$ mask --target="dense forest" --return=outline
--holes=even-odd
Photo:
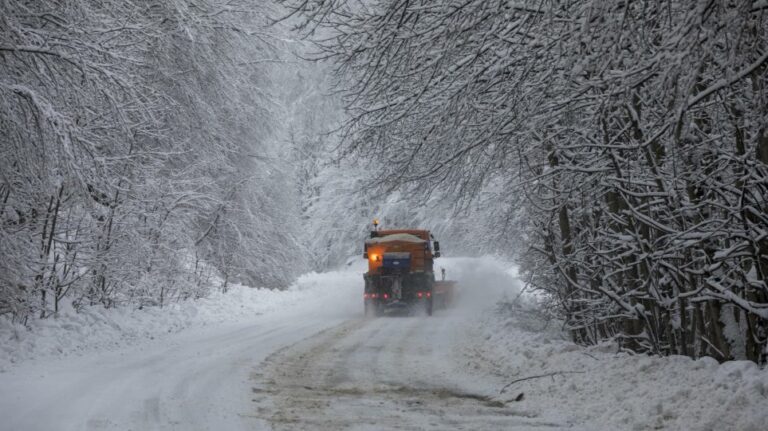
[[[359,253],[368,220],[377,215],[388,225],[418,225],[433,229],[451,255],[496,253],[518,261],[525,284],[580,344],[614,340],[623,348],[639,352],[764,361],[768,329],[768,4],[765,0],[567,0],[377,0],[368,2],[339,0],[153,0],[0,1],[0,316],[19,322],[56,315],[61,307],[145,307],[201,297],[234,283],[284,289],[301,272],[331,268]]]
[[[349,118],[345,119],[343,149],[349,156],[379,163],[377,182],[385,189],[450,199],[458,207],[471,207],[479,199],[499,214],[475,219],[515,242],[526,283],[543,294],[547,307],[563,320],[577,342],[591,344],[612,338],[631,351],[758,360],[765,354],[768,322],[768,8],[766,1],[673,0],[629,1],[392,0],[365,3],[339,0],[283,0],[301,22],[295,27],[314,42],[317,58],[331,59]]]
[[[122,304],[157,305],[205,294],[212,287],[224,288],[233,279],[259,286],[282,286],[306,266],[299,239],[298,207],[290,151],[279,148],[286,130],[278,125],[292,104],[275,92],[277,78],[300,84],[301,75],[278,76],[279,66],[291,49],[267,23],[268,8],[230,1],[91,1],[80,2],[16,1],[0,3],[0,223],[0,314],[10,314],[19,320],[56,313],[64,299],[78,307],[95,303],[109,307]]]
[[[157,306],[203,296],[236,282],[258,287],[285,288],[301,273],[337,266],[358,252],[369,221],[377,214],[391,223],[419,224],[425,219],[397,197],[368,192],[367,170],[351,161],[338,161],[334,151],[340,138],[333,134],[344,114],[339,98],[333,94],[326,65],[302,59],[308,45],[277,20],[287,14],[278,4],[245,0],[141,1],[93,1],[70,2],[14,0],[0,4],[0,314],[19,322],[56,315],[62,306]]]

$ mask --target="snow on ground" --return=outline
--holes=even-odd
[[[0,430],[27,431],[48,430],[249,430],[266,428],[262,421],[251,413],[249,377],[254,367],[273,353],[360,314],[360,272],[342,271],[304,276],[289,290],[282,292],[260,291],[237,291],[169,309],[170,317],[144,311],[108,311],[99,319],[79,321],[67,316],[51,329],[24,334],[19,341],[1,342],[8,352],[15,346],[24,348],[15,357],[24,358],[0,374]],[[79,344],[65,345],[61,353],[48,347],[57,344],[59,337],[75,338]],[[91,329],[95,341],[86,338]]]
[[[227,293],[215,292],[205,298],[174,303],[162,308],[155,307],[106,309],[100,306],[86,307],[79,312],[67,307],[55,318],[32,320],[28,329],[0,316],[0,372],[7,370],[15,364],[31,360],[84,354],[107,350],[118,349],[163,337],[191,328],[247,322],[256,316],[279,312],[306,302],[317,303],[319,299],[324,300],[346,294],[348,289],[354,289],[359,282],[359,275],[348,270],[343,272],[311,273],[303,275],[287,290],[258,289],[236,284],[230,286]],[[314,290],[334,283],[343,289],[327,289],[319,296]]]
[[[570,342],[555,321],[549,321],[535,308],[524,302],[499,304],[494,312],[475,322],[472,330],[481,335],[464,347],[471,361],[485,364],[489,369],[484,372],[505,376],[505,383],[498,389],[503,400],[523,399],[516,406],[538,412],[558,412],[570,418],[574,424],[584,424],[595,430],[645,430],[658,429],[681,430],[728,430],[751,431],[765,430],[768,423],[768,370],[762,370],[750,361],[734,361],[722,364],[709,357],[696,360],[681,356],[657,357],[619,353],[613,344],[584,348]]]
[[[663,358],[618,353],[613,344],[584,348],[571,343],[555,321],[548,320],[535,305],[536,296],[521,294],[514,267],[498,259],[440,258],[435,271],[445,268],[449,279],[458,279],[460,292],[455,308],[437,311],[433,317],[414,316],[367,319],[362,316],[362,258],[338,271],[303,276],[286,292],[234,287],[229,293],[160,309],[128,310],[91,308],[80,314],[65,312],[57,319],[35,322],[31,332],[4,322],[0,326],[0,403],[0,430],[259,429],[521,429],[634,430],[657,429],[716,430],[764,430],[768,419],[768,373],[745,361],[720,364],[711,359]]]

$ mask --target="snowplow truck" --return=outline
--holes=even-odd
[[[364,294],[365,315],[370,316],[380,316],[386,312],[398,309],[409,313],[421,309],[428,315],[432,315],[435,280],[433,269],[433,259],[440,256],[439,244],[427,230],[397,229],[399,230],[372,230],[364,246],[364,256],[368,261],[368,272],[364,274],[365,287]]]

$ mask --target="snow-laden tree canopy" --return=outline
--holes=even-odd
[[[155,305],[206,294],[212,286],[225,288],[231,279],[257,286],[284,287],[308,265],[301,238],[300,211],[292,149],[285,145],[292,104],[306,93],[291,94],[281,90],[301,81],[301,68],[292,53],[301,47],[286,38],[283,27],[269,25],[274,6],[242,0],[29,2],[10,0],[0,4],[0,314],[23,320],[28,316],[55,313],[64,298],[80,306],[99,303],[109,307],[120,304]]]
[[[404,0],[359,2],[340,0],[281,0],[301,22],[296,27],[315,42],[318,56],[332,60],[348,114],[342,149],[351,157],[374,165],[375,182],[387,190],[398,190],[426,200],[439,196],[465,208],[481,208],[473,222],[486,225],[489,240],[515,238],[528,282],[546,293],[553,310],[564,318],[575,339],[586,344],[614,338],[630,349],[659,353],[761,360],[768,335],[768,31],[768,5],[763,1],[743,0],[734,2],[681,0],[648,1]]]

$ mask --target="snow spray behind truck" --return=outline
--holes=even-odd
[[[408,229],[378,230],[378,221],[374,219],[374,227],[364,245],[364,256],[368,261],[368,272],[364,274],[365,287],[364,294],[365,314],[378,316],[389,310],[401,310],[412,311],[420,308],[432,315],[435,300],[440,305],[447,305],[448,297],[452,295],[453,283],[446,281],[436,282],[433,267],[433,259],[440,256],[439,242],[435,240],[428,230]]]

